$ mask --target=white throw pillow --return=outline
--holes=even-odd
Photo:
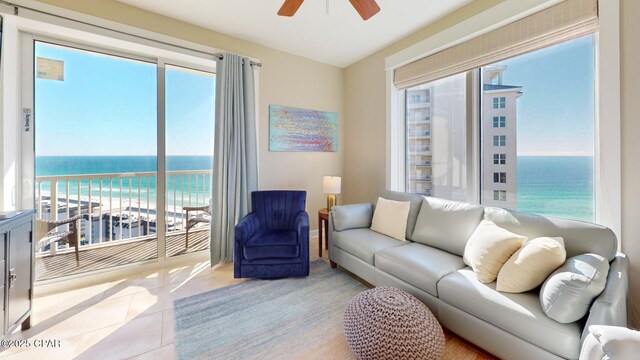
[[[371,228],[374,231],[402,241],[406,240],[405,237],[408,218],[410,207],[410,202],[402,202],[389,200],[379,197],[377,203],[374,213]]]
[[[490,283],[495,281],[500,270],[504,264],[522,245],[527,240],[526,236],[518,235],[498,226],[490,220],[482,220],[473,233],[466,245],[463,258],[464,263],[471,267],[476,275],[479,281],[483,283]]]
[[[529,291],[541,285],[550,274],[564,263],[566,259],[566,251],[564,247],[564,242],[562,237],[542,237],[529,240],[518,250],[513,254],[500,270],[497,279],[497,285],[496,290],[503,292],[518,293]]]

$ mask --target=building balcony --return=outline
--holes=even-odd
[[[412,146],[408,146],[408,151],[409,155],[430,155],[431,153],[431,146],[429,145],[410,145]]]
[[[413,182],[419,181],[420,182],[431,182],[432,178],[431,175],[425,174],[412,174],[409,176],[409,180]]]
[[[407,136],[413,138],[423,138],[432,136],[430,130],[421,130],[417,131],[409,131],[407,132]]]
[[[78,215],[83,216],[77,223],[80,264],[76,264],[74,248],[66,245],[56,244],[41,246],[36,239],[36,280],[40,281],[154,259],[158,259],[158,227],[164,223],[163,235],[167,257],[206,250],[209,243],[209,223],[201,223],[189,230],[189,245],[187,249],[185,242],[187,217],[183,207],[195,207],[208,206],[211,195],[211,170],[193,170],[189,171],[170,171],[166,173],[164,201],[165,214],[163,223],[157,220],[157,176],[156,172],[51,176],[36,176],[36,216],[38,220],[64,219]],[[57,230],[67,230],[61,227]]]
[[[408,164],[409,167],[431,167],[432,165],[432,164],[431,160],[424,160],[420,161],[410,161]]]

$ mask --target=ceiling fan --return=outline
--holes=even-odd
[[[349,0],[352,5],[362,18],[363,20],[367,20],[380,11],[380,7],[378,5],[375,0]],[[286,16],[290,17],[294,15],[303,2],[305,0],[286,0],[278,12],[278,15],[282,16]]]

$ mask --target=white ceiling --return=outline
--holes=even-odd
[[[293,18],[276,16],[277,11],[285,0],[117,0],[124,3],[226,34],[321,62],[341,67],[346,67],[415,31],[473,0],[376,0],[382,11],[367,21],[363,21],[347,0],[329,0],[329,13],[326,12],[327,0],[306,0]]]

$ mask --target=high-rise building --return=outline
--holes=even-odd
[[[467,201],[466,194],[466,139],[467,111],[465,98],[466,84],[465,75],[414,87],[406,90],[406,191],[431,196]],[[517,114],[516,110],[517,100],[522,94],[522,86],[503,84],[503,73],[508,67],[501,65],[483,67],[483,110],[481,128],[483,145],[482,166],[482,203],[486,205],[513,208],[517,208]]]
[[[483,67],[483,101],[482,140],[484,144],[482,158],[482,203],[485,205],[516,209],[517,204],[517,100],[522,94],[522,86],[514,85],[507,85],[503,83],[503,74],[507,67],[502,65]]]
[[[407,168],[406,185],[407,191],[428,196],[432,196],[432,167],[431,138],[432,114],[433,110],[432,101],[432,87],[426,85],[417,87],[407,90],[406,95],[406,107],[407,111],[406,116],[406,142],[406,164]]]

